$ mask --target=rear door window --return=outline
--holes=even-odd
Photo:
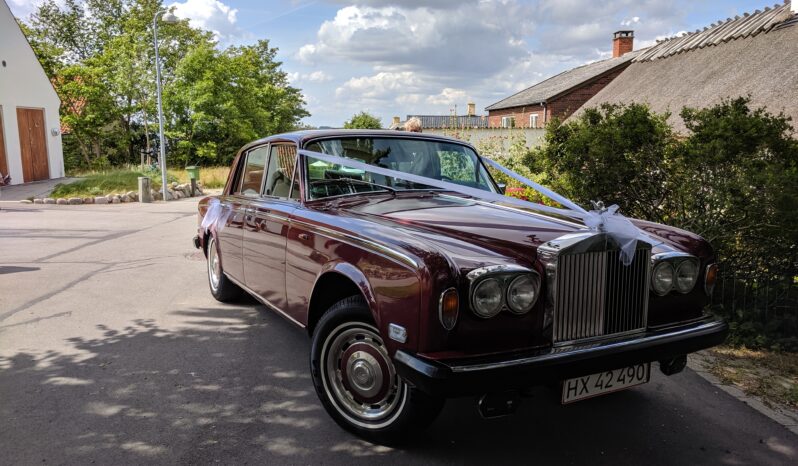
[[[244,169],[242,174],[241,185],[238,194],[250,197],[256,197],[260,195],[264,177],[265,167],[268,155],[268,146],[263,146],[250,150],[247,154]]]

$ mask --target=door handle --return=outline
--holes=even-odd
[[[309,234],[305,233],[299,233],[298,236],[299,239],[302,240],[309,240],[310,238]]]

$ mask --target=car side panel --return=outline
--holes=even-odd
[[[308,311],[314,287],[320,276],[331,271],[346,276],[360,288],[370,306],[381,334],[387,338],[389,324],[394,323],[407,329],[408,336],[405,344],[384,339],[391,354],[399,348],[416,352],[418,343],[418,329],[421,301],[421,286],[416,269],[396,258],[372,249],[337,231],[326,222],[308,218],[302,214],[308,211],[298,208],[293,214],[288,235],[286,254],[286,267],[287,313],[305,325],[308,321]]]
[[[289,217],[296,206],[295,202],[278,199],[265,198],[254,200],[251,204],[244,223],[243,255],[245,282],[247,287],[263,299],[279,309],[285,310],[287,306],[286,295],[285,265],[286,241],[289,228]]]
[[[216,235],[219,246],[222,267],[225,273],[240,282],[244,282],[242,247],[243,243],[243,227],[247,206],[247,202],[236,196],[226,196],[220,199],[222,208],[223,209],[218,221],[223,223],[216,225]]]

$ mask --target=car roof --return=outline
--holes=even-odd
[[[283,133],[270,136],[251,142],[241,149],[246,150],[253,146],[259,145],[270,142],[294,142],[301,148],[307,143],[313,140],[341,137],[384,137],[410,139],[436,141],[452,143],[468,146],[474,148],[469,143],[453,138],[436,134],[411,132],[394,130],[374,130],[352,129],[327,129],[323,130],[305,130]]]

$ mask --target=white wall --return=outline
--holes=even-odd
[[[479,144],[495,141],[501,145],[504,150],[508,149],[513,141],[518,137],[523,136],[527,147],[539,147],[543,142],[543,138],[545,134],[545,130],[536,128],[473,128],[469,129],[463,129],[455,131],[447,129],[425,129],[422,131],[426,133],[437,134],[456,138],[467,142],[479,148]]]
[[[64,177],[64,167],[59,113],[60,101],[48,78],[41,67],[33,51],[18,26],[5,0],[0,0],[0,110],[2,114],[6,158],[13,185],[23,182],[19,133],[16,112],[17,107],[44,109],[45,128],[50,178]],[[60,132],[55,136],[51,133],[54,128]]]

